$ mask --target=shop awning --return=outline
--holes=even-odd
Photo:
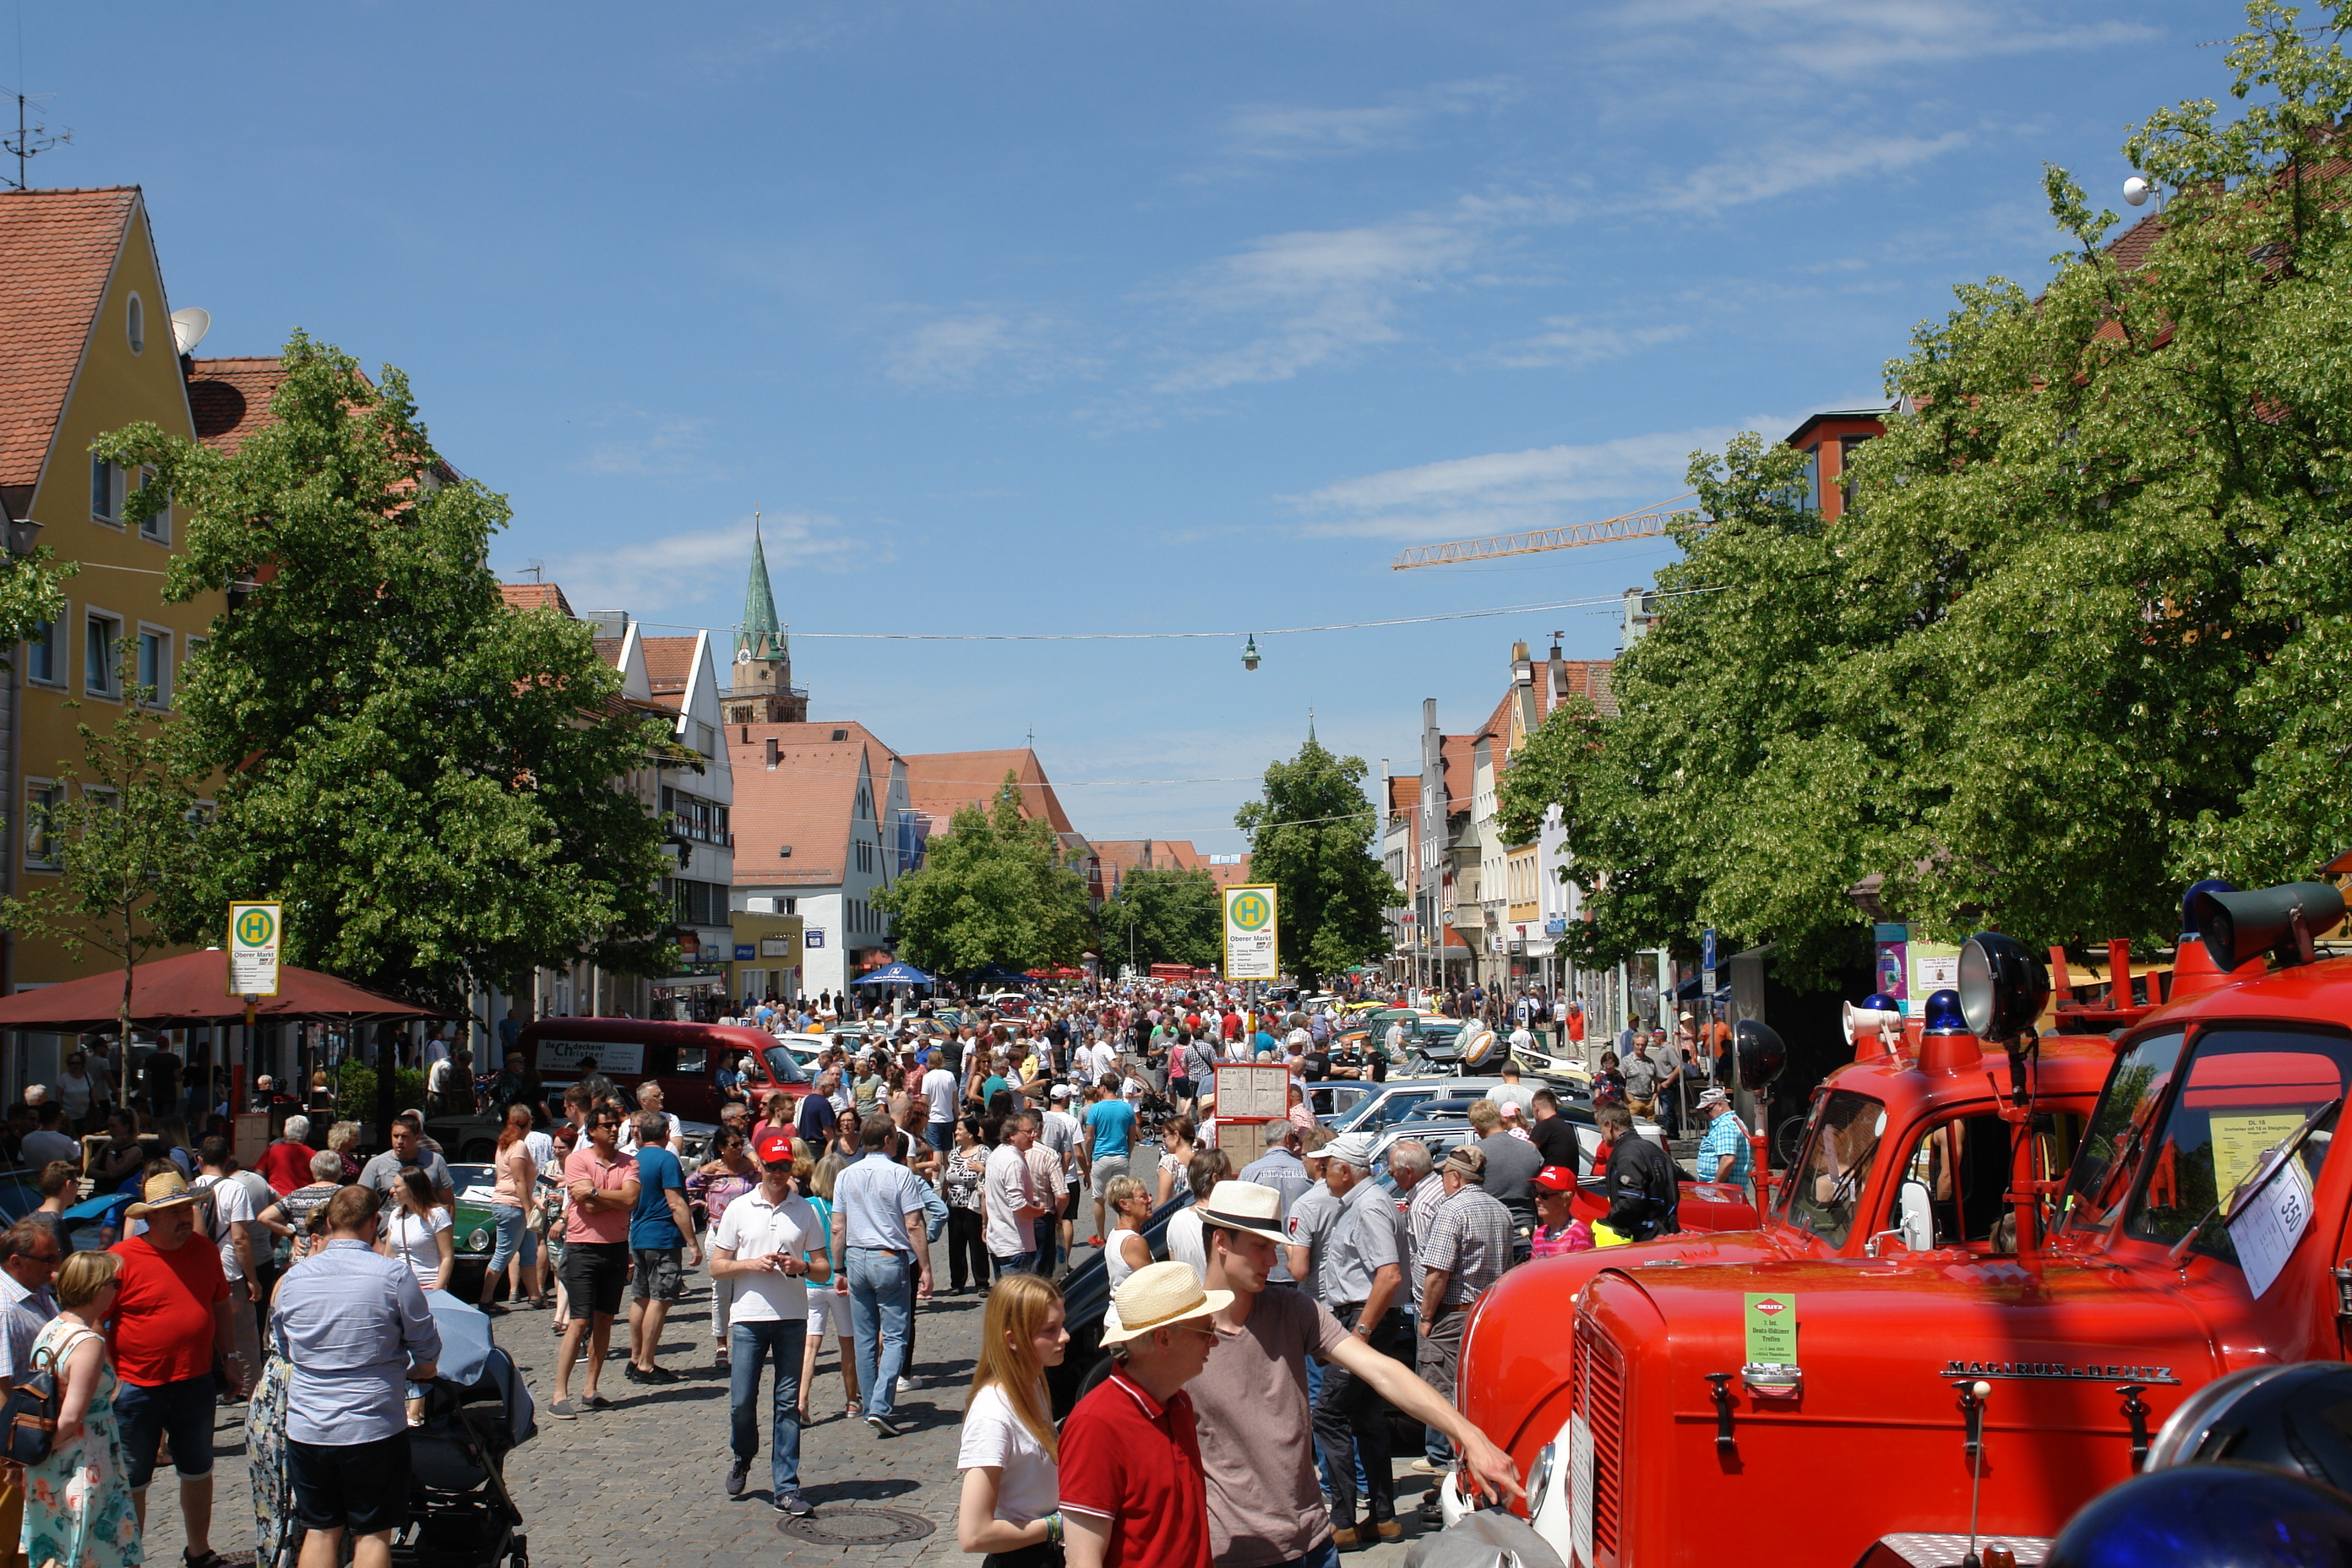
[[[925,985],[935,984],[932,976],[908,963],[894,963],[857,977],[852,984],[857,985],[878,984],[915,984]]]
[[[227,954],[217,948],[142,963],[136,967],[130,1005],[131,1022],[152,1026],[176,1026],[243,1019],[245,1003],[227,990]],[[378,993],[318,972],[281,964],[278,973],[279,994],[257,999],[257,1017],[272,1021],[438,1019],[451,1015]],[[116,970],[0,998],[0,1028],[68,1030],[107,1026],[115,1021],[123,994],[121,972]]]

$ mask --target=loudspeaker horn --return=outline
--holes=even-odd
[[[2191,915],[2206,951],[2217,966],[2226,972],[2265,952],[2278,951],[2284,963],[2309,962],[2314,956],[2312,942],[2343,922],[2347,909],[2342,892],[2326,882],[2294,882],[2267,889],[2239,892],[2202,891],[2191,900]]]
[[[1860,1036],[1877,1033],[1890,1027],[1898,1031],[1902,1030],[1904,1016],[1900,1010],[1891,1011],[1870,1008],[1849,1002],[1842,1005],[1841,1018],[1843,1038],[1849,1046],[1856,1045]]]

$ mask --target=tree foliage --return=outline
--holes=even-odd
[[[665,723],[618,706],[619,676],[593,651],[590,628],[550,612],[509,612],[487,565],[490,541],[510,515],[505,500],[439,462],[398,370],[372,385],[350,357],[299,333],[288,344],[269,419],[230,455],[133,425],[98,442],[100,456],[159,470],[133,510],[172,499],[184,539],[167,587],[174,598],[225,589],[242,603],[214,624],[204,657],[191,661],[174,700],[197,764],[221,770],[218,825],[193,879],[193,906],[216,911],[231,897],[275,896],[286,902],[288,960],[388,988],[450,1002],[467,986],[585,958],[624,973],[657,973],[671,961],[657,824],[622,783],[656,755],[676,755]]]
[[[61,798],[27,826],[51,847],[58,867],[54,879],[32,879],[33,891],[0,901],[0,919],[16,934],[55,939],[76,962],[90,948],[112,957],[123,973],[117,1037],[128,1042],[136,965],[149,953],[177,942],[173,924],[184,924],[194,913],[187,897],[209,828],[197,805],[201,769],[190,769],[180,728],[152,714],[152,689],[131,686],[114,721],[105,731],[78,721],[81,763],[60,759],[54,765]],[[120,1103],[128,1103],[128,1051],[117,1055]]]
[[[2337,129],[2352,99],[2352,60],[2299,30],[2295,12],[2259,0],[2229,60],[2247,110],[2225,125],[2210,101],[2161,111],[2131,136],[2126,153],[2168,193],[2158,234],[2144,256],[2109,248],[2117,220],[2053,168],[2044,191],[2068,246],[2038,293],[2000,278],[1957,289],[1957,306],[1887,367],[1888,432],[1853,455],[1855,509],[1827,528],[1799,500],[1799,457],[1748,437],[1692,465],[1701,505],[1675,529],[1685,557],[1660,576],[1664,618],[1618,662],[1614,718],[1563,709],[1514,768],[1505,805],[1517,821],[1560,805],[1597,920],[1578,936],[1591,959],[1689,938],[1701,924],[1823,964],[1857,936],[1847,887],[1877,872],[1885,904],[1924,933],[1948,938],[1990,924],[2035,942],[2171,935],[2180,888],[2205,874],[2259,883],[2302,876],[2352,840],[2351,754],[2352,464],[2352,244]]]
[[[1129,872],[1098,913],[1106,960],[1131,961],[1140,968],[1159,962],[1205,967],[1216,965],[1222,958],[1222,899],[1212,874],[1199,868],[1139,868]]]
[[[1372,850],[1379,819],[1360,784],[1369,772],[1361,757],[1337,757],[1311,736],[1293,759],[1272,763],[1265,773],[1260,799],[1244,805],[1236,814],[1236,825],[1250,836],[1250,878],[1276,887],[1281,962],[1303,982],[1341,972],[1385,951],[1386,938],[1381,909],[1398,903],[1402,896]]]
[[[1010,770],[987,809],[967,805],[953,816],[949,835],[930,842],[923,867],[875,895],[875,906],[891,914],[902,944],[901,957],[931,973],[963,973],[992,963],[1024,970],[1075,963],[1086,950],[1094,930],[1084,883],[1073,869],[1049,823],[1024,816],[1019,781]]]

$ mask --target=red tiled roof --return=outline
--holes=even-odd
[[[499,584],[501,597],[509,608],[523,609],[551,608],[568,618],[576,618],[559,585],[545,583]]]
[[[1468,811],[1474,792],[1475,735],[1463,734],[1441,736],[1441,762],[1449,813]]]
[[[829,886],[845,877],[861,761],[871,777],[874,798],[869,802],[878,817],[886,803],[891,751],[854,721],[835,722],[731,724],[725,727],[733,782],[732,823],[736,837],[734,882],[738,885]],[[770,739],[778,742],[777,767],[768,767],[766,749]],[[788,860],[778,853],[788,843],[794,852]]]
[[[650,692],[655,700],[675,709],[681,709],[692,672],[697,637],[640,637],[640,645],[646,668]]]
[[[0,489],[36,485],[140,195],[137,186],[101,189],[0,192]]]
[[[1387,779],[1387,809],[1391,816],[1403,816],[1412,814],[1419,805],[1420,779],[1417,775],[1392,775]]]
[[[935,821],[934,831],[944,831],[954,812],[966,805],[988,805],[1009,771],[1014,774],[1021,792],[1024,815],[1045,819],[1058,834],[1075,832],[1034,751],[1024,749],[907,755],[909,805]]]
[[[1250,857],[1244,853],[1238,864],[1210,864],[1205,867],[1213,880],[1221,888],[1247,884],[1250,880]]]
[[[2139,270],[2163,231],[2163,216],[2159,211],[2144,216],[2104,248],[2123,271]]]
[[[277,358],[249,357],[193,360],[187,388],[196,437],[203,444],[226,455],[237,452],[246,437],[271,420],[270,399],[287,374]]]

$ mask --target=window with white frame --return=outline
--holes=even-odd
[[[142,626],[138,632],[135,647],[136,684],[147,689],[146,702],[156,707],[169,707],[171,700],[172,670],[171,660],[171,635],[168,631]]]
[[[93,521],[120,527],[126,493],[126,472],[120,465],[94,457],[91,460],[90,508]]]
[[[24,860],[28,868],[57,869],[62,865],[61,847],[54,828],[54,815],[64,801],[63,786],[49,780],[28,777],[26,782],[24,839]]]
[[[117,644],[122,634],[121,618],[95,610],[86,612],[85,623],[83,689],[87,695],[111,698],[120,696],[120,674]]]
[[[170,497],[165,495],[161,503],[152,513],[142,519],[139,531],[142,538],[154,542],[170,544],[172,536],[172,516]],[[150,486],[157,483],[154,469],[142,468],[140,489],[142,492]]]
[[[30,682],[61,687],[66,681],[61,628],[55,621],[45,621],[35,624],[27,637],[26,647],[26,674]]]

